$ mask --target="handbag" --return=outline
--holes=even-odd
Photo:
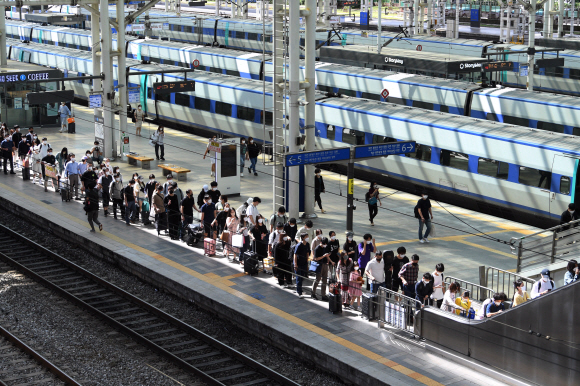
[[[309,271],[312,272],[318,272],[320,268],[321,269],[320,265],[317,261],[313,260],[310,263]]]
[[[69,117],[67,120],[68,123],[71,124],[69,123],[73,123],[75,122],[75,118],[73,117]]]
[[[236,234],[232,236],[232,246],[238,248],[242,248],[244,244],[244,236],[241,234]]]
[[[151,139],[150,141],[149,139],[149,145],[153,147],[155,147],[156,143],[156,141],[155,141]]]
[[[375,205],[377,202],[377,198],[374,196],[372,197],[368,200],[368,204],[371,205]]]
[[[224,243],[228,244],[230,240],[230,232],[226,230],[224,230],[220,236],[220,238]]]
[[[435,224],[431,224],[430,236],[437,237],[436,231],[435,228]]]
[[[88,213],[90,210],[90,201],[85,201],[84,205],[83,206],[83,210]]]

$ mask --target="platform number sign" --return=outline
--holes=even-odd
[[[197,59],[196,58],[193,62],[193,67],[197,68],[200,64],[199,60]]]
[[[422,45],[417,45],[416,47],[416,51],[422,51]]]
[[[387,89],[383,89],[381,93],[381,95],[385,100],[389,95],[389,91]]]

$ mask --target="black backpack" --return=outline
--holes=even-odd
[[[418,209],[419,205],[417,202],[417,204],[414,208],[414,214],[415,218],[420,218],[419,212]]]

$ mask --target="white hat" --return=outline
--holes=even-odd
[[[250,205],[252,204],[254,199],[252,198],[254,197],[251,197],[247,200],[247,204]]]
[[[209,188],[207,184],[203,186],[203,189],[206,193],[209,189]]]

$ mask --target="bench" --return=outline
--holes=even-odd
[[[191,170],[185,168],[170,164],[159,164],[158,167],[163,169],[163,175],[166,176],[169,174],[177,175],[177,180],[180,181],[186,181],[187,179],[187,173],[191,172]]]
[[[150,169],[150,162],[154,160],[153,158],[148,157],[144,156],[140,156],[137,154],[125,154],[130,165],[137,165],[137,162],[140,161],[143,169]]]

